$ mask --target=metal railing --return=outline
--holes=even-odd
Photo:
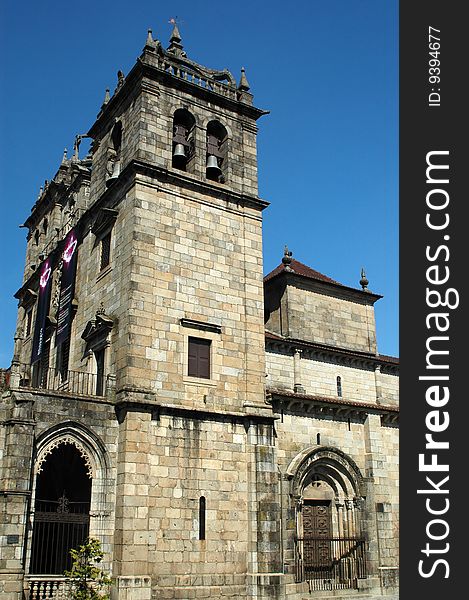
[[[307,538],[295,538],[295,573],[297,582],[307,581],[310,591],[318,591],[340,589],[358,588],[358,579],[366,578],[367,574],[365,550],[365,540],[357,538]]]
[[[19,387],[27,389],[55,391],[83,396],[105,396],[105,382],[102,377],[92,373],[68,370],[63,372],[54,368],[40,368],[36,370],[29,365],[20,365],[19,378]]]

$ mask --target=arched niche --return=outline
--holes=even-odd
[[[174,111],[173,118],[172,157],[172,167],[183,171],[194,172],[195,147],[195,131],[196,121],[194,116],[186,108],[180,108]]]
[[[206,175],[207,179],[223,183],[227,182],[228,168],[228,131],[218,120],[213,120],[207,123],[206,136],[206,141],[207,145],[206,154]]]
[[[364,499],[364,481],[359,469],[353,460],[342,451],[333,447],[315,446],[305,450],[293,459],[287,469],[286,475],[290,482],[290,497],[295,509],[296,516],[295,524],[297,538],[322,536],[330,538],[350,538],[359,537],[363,534],[361,513]]]

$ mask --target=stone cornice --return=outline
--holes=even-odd
[[[387,424],[393,424],[397,422],[399,417],[399,408],[394,406],[359,402],[333,397],[328,397],[298,393],[286,390],[273,388],[267,389],[267,401],[272,404],[274,412],[280,409],[286,409],[300,412],[309,415],[327,415],[348,417],[353,416],[362,418],[369,414],[377,414],[381,416],[383,422]]]
[[[133,172],[150,176],[164,183],[174,183],[190,191],[196,191],[205,196],[223,200],[227,202],[248,206],[260,210],[264,210],[270,203],[258,197],[234,191],[224,184],[215,183],[209,180],[205,181],[184,172],[165,168],[138,160],[133,160],[125,167],[123,174],[128,170]]]
[[[212,410],[206,410],[158,401],[151,402],[134,398],[132,399],[124,399],[116,403],[116,409],[119,413],[127,411],[146,412],[151,412],[156,421],[160,415],[172,415],[181,417],[186,419],[203,420],[235,420],[241,423],[252,421],[272,424],[271,423],[279,419],[276,415],[258,414],[251,412]],[[271,411],[271,407],[267,404],[262,406],[264,409]]]
[[[273,333],[266,331],[266,350],[270,349],[291,354],[297,349],[301,349],[304,357],[323,359],[333,359],[345,365],[366,368],[374,368],[378,365],[387,372],[395,374],[399,373],[399,363],[397,359],[341,348],[290,338],[284,338]]]

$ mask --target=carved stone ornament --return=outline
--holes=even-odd
[[[80,443],[80,442],[70,435],[65,435],[51,442],[40,454],[37,461],[37,474],[41,474],[44,463],[53,450],[57,448],[61,445],[69,444],[74,446],[78,451],[84,460],[88,477],[92,479],[94,474],[93,471],[93,467],[89,455],[85,449]]]

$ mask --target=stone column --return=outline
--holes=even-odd
[[[355,535],[360,538],[361,535],[361,512],[363,508],[363,497],[355,497],[353,500],[354,507],[355,521]]]
[[[340,502],[336,501],[336,505],[338,524],[338,533],[341,538],[345,537],[344,534],[344,504]]]
[[[300,393],[305,393],[305,389],[301,383],[301,366],[300,362],[301,358],[302,350],[296,348],[294,351],[294,391]]]
[[[379,365],[375,365],[375,371],[374,369],[375,377],[376,399],[378,404],[381,403],[382,394],[381,383],[381,366]]]
[[[5,414],[6,418],[3,423],[5,430],[5,439],[4,454],[2,458],[2,483],[0,491],[0,512],[3,518],[2,537],[2,547],[0,553],[0,578],[3,582],[2,593],[2,600],[17,600],[22,597],[23,583],[25,568],[24,564],[28,522],[31,498],[31,475],[35,424],[33,412],[33,401],[31,397],[14,393],[10,396],[4,396],[1,400],[0,413]]]
[[[20,362],[21,348],[23,339],[21,327],[15,332],[14,343],[14,353],[11,366],[10,383],[10,389],[18,389],[20,384],[21,375],[20,370]]]
[[[348,537],[355,537],[354,509],[353,502],[350,498],[345,500],[345,505],[347,513],[347,533]]]
[[[380,544],[376,516],[376,496],[379,489],[383,470],[382,469],[385,458],[382,452],[381,439],[381,419],[379,415],[372,414],[368,414],[364,425],[365,457],[365,504],[362,516],[363,534],[367,541],[367,546],[368,582],[369,586],[376,589],[380,589],[379,575],[380,557]]]
[[[273,427],[273,423],[262,423],[251,421],[248,432],[248,445],[250,458],[249,499],[251,547],[249,562],[250,576],[248,580],[247,598],[266,599],[282,597],[282,591],[284,584],[281,541],[281,511],[279,495],[280,491],[277,454]]]
[[[149,553],[151,532],[149,527],[147,502],[149,497],[150,479],[149,452],[150,446],[148,441],[151,434],[151,411],[129,404],[121,407],[118,418],[119,422],[118,454],[116,492],[116,509],[113,574],[114,578],[113,600],[151,600],[151,583]]]

